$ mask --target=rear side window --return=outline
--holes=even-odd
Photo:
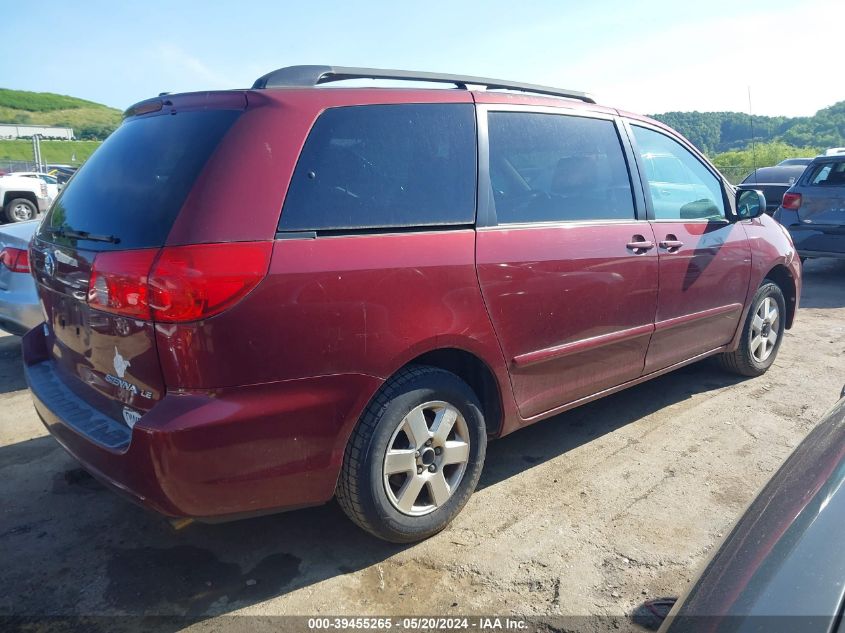
[[[39,230],[39,237],[49,241],[62,241],[50,232],[50,228],[116,238],[116,242],[78,240],[86,242],[85,247],[97,250],[144,248],[162,246],[197,176],[218,144],[241,112],[231,110],[211,110],[207,111],[189,111],[130,120],[123,123],[79,170],[61,193]]]
[[[314,124],[298,161],[284,204],[279,227],[281,231],[311,231],[472,224],[475,217],[476,157],[474,105],[470,104],[402,104],[340,107],[326,110]]]
[[[497,219],[498,223],[550,222],[586,220],[632,220],[635,214],[630,179],[619,137],[613,121],[565,115],[522,112],[490,112],[488,119],[490,156],[489,169]]]
[[[845,185],[845,161],[840,162],[829,162],[821,163],[812,168],[809,180],[809,183],[813,185],[832,186],[840,186]]]

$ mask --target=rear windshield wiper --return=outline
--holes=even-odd
[[[120,238],[114,236],[93,234],[86,231],[76,231],[69,229],[48,227],[46,230],[51,234],[73,239],[82,239],[92,241],[104,242],[116,244],[120,242]]]

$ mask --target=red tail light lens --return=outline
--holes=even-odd
[[[154,321],[167,322],[181,322],[198,320],[219,313],[235,303],[252,290],[267,275],[272,249],[272,242],[252,242],[248,243],[208,244],[164,248],[150,277],[151,301]]]
[[[802,198],[801,194],[787,192],[783,196],[782,203],[782,207],[786,209],[793,210],[798,210],[801,206],[802,202]]]
[[[267,275],[272,249],[272,242],[249,242],[247,243],[205,244],[164,248],[159,250],[140,250],[98,254],[95,259],[89,285],[88,302],[94,308],[140,319],[150,319],[160,322],[184,322],[200,320],[221,312],[236,303],[254,288]]]
[[[148,276],[159,249],[99,253],[95,258],[89,283],[88,304],[97,309],[139,319],[150,319]]]
[[[30,272],[29,257],[27,250],[20,249],[9,247],[5,247],[0,253],[0,263],[14,273],[26,273]]]

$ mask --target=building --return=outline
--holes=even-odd
[[[74,136],[72,128],[18,124],[0,123],[0,139],[9,139],[30,138],[36,135],[40,135],[43,139],[53,139],[72,140]]]

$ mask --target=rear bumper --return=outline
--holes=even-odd
[[[140,504],[167,516],[218,520],[324,503],[333,496],[346,441],[363,407],[381,383],[380,379],[356,374],[328,376],[204,392],[183,392],[167,394],[130,430],[120,421],[107,419],[67,389],[62,389],[54,364],[48,358],[41,328],[30,331],[22,340],[25,371],[38,415],[54,438],[96,478]],[[125,441],[120,439],[122,425]]]
[[[798,252],[801,257],[828,257],[845,258],[845,226],[833,226],[817,225],[801,222],[797,213],[780,207],[774,216],[788,231]]]

